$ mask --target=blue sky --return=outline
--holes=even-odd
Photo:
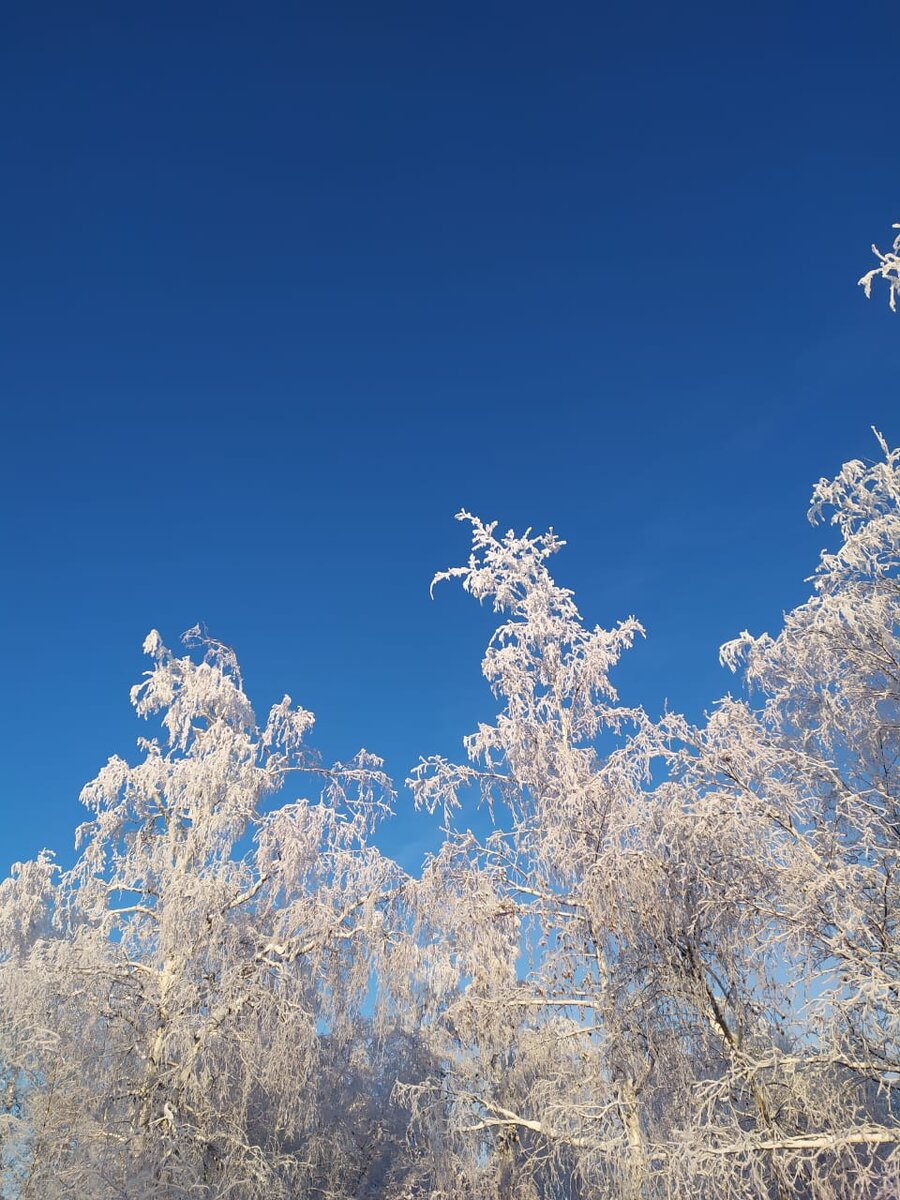
[[[900,441],[896,353],[900,321],[854,286],[900,213],[895,50],[900,19],[889,3],[727,5],[97,4],[10,4],[0,45],[2,497],[3,809],[0,868],[49,844],[69,859],[79,790],[113,751],[133,756],[138,724],[126,696],[144,668],[139,645],[151,626],[171,641],[198,619],[237,650],[258,711],[287,691],[319,715],[319,741],[328,755],[376,750],[400,780],[421,753],[455,753],[460,737],[494,710],[478,669],[491,618],[447,586],[428,600],[432,573],[465,558],[465,530],[451,520],[460,505],[514,527],[554,525],[569,542],[556,567],[592,624],[636,613],[649,632],[618,673],[623,694],[657,712],[665,699],[695,716],[733,683],[717,664],[717,645],[743,628],[771,629],[800,598],[826,533],[804,522],[810,485],[849,458],[877,453],[869,425]],[[403,795],[382,843],[411,866],[432,836]]]

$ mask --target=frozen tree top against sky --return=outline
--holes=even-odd
[[[744,634],[721,647],[723,662],[742,676],[742,695],[723,697],[699,720],[622,704],[612,677],[642,629],[635,619],[590,627],[549,566],[564,543],[552,532],[515,534],[461,510],[472,540],[467,564],[437,573],[491,609],[495,625],[481,663],[496,712],[463,740],[464,761],[423,757],[408,781],[419,805],[444,815],[439,845],[409,874],[371,842],[396,797],[380,757],[365,751],[330,765],[311,744],[314,716],[285,696],[258,722],[233,650],[193,627],[180,657],[152,630],[143,646],[152,663],[130,701],[162,734],[141,739],[134,764],[114,755],[81,793],[89,818],[77,831],[78,860],[65,870],[45,851],[0,883],[0,1179],[15,1200],[193,1196],[288,1200],[325,1194],[337,1200],[585,1200],[604,1195],[649,1200],[890,1200],[900,1177],[900,1128],[894,1095],[900,1073],[900,740],[900,452],[876,434],[882,461],[850,461],[814,486],[810,518],[829,518],[840,544],[822,553],[807,596],[771,633]],[[474,803],[496,818],[479,835]]]
[[[0,50],[9,129],[3,211],[5,432],[3,471],[3,648],[7,679],[0,716],[11,804],[2,845],[7,863],[64,841],[79,788],[109,749],[127,757],[140,730],[122,697],[140,668],[139,642],[155,626],[169,643],[198,620],[239,651],[250,691],[265,709],[288,689],[321,715],[318,735],[329,758],[344,759],[360,744],[377,747],[400,780],[426,745],[450,758],[475,702],[468,666],[485,629],[448,588],[428,600],[427,581],[460,551],[452,515],[462,505],[514,527],[565,531],[564,569],[582,610],[607,625],[634,611],[649,633],[621,667],[622,700],[700,712],[724,687],[717,647],[740,628],[770,628],[801,592],[826,534],[803,525],[806,485],[847,459],[871,456],[870,423],[894,443],[897,401],[883,374],[898,331],[854,289],[872,240],[885,251],[900,167],[891,153],[894,65],[882,5],[860,4],[848,15],[758,4],[751,20],[711,4],[613,13],[583,4],[557,17],[480,5],[440,11],[246,13],[162,4],[149,14],[92,3],[13,13]],[[387,840],[412,863],[422,855],[405,792]],[[59,714],[48,751],[47,708]]]

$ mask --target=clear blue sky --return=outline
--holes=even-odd
[[[198,619],[237,649],[258,711],[287,691],[318,714],[325,752],[380,751],[400,780],[420,753],[454,753],[460,737],[493,710],[478,669],[490,619],[447,586],[429,601],[431,574],[465,557],[465,531],[450,518],[461,505],[513,527],[554,525],[570,542],[557,565],[591,623],[637,613],[650,633],[618,675],[627,698],[699,712],[732,684],[716,662],[717,645],[743,628],[770,629],[801,596],[826,534],[804,523],[810,484],[849,457],[875,455],[870,423],[900,441],[896,359],[900,321],[854,286],[900,213],[896,57],[900,20],[894,4],[348,4],[48,3],[6,4],[0,41],[2,498],[3,810],[0,869],[48,844],[69,859],[80,787],[114,751],[131,756],[141,728],[128,707],[127,690],[144,668],[139,644],[153,625],[170,641]],[[382,843],[411,864],[431,836],[404,799]]]

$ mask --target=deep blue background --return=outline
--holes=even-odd
[[[900,321],[854,286],[900,215],[896,57],[900,21],[894,4],[624,5],[84,3],[4,5],[0,44],[0,350],[3,422],[3,816],[0,869],[49,843],[69,859],[79,788],[113,752],[131,754],[138,732],[126,695],[144,667],[139,644],[152,625],[171,641],[198,619],[237,649],[259,711],[286,691],[320,715],[320,741],[329,755],[376,749],[400,779],[421,752],[455,753],[460,736],[493,711],[478,665],[490,618],[448,587],[428,601],[430,575],[465,558],[465,531],[450,519],[460,505],[515,527],[553,525],[572,543],[557,562],[591,624],[636,612],[650,633],[618,675],[624,694],[657,712],[664,699],[695,716],[733,683],[717,664],[717,645],[743,628],[768,629],[800,598],[826,534],[803,521],[811,483],[850,457],[877,454],[870,423],[900,441],[896,353]],[[382,843],[411,865],[432,837],[404,797]]]

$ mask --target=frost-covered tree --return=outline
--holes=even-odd
[[[468,564],[437,578],[460,577],[465,588],[506,617],[484,656],[484,672],[502,705],[497,720],[466,739],[470,763],[458,767],[441,759],[423,760],[410,781],[420,803],[454,812],[462,789],[474,784],[498,815],[498,830],[484,843],[454,835],[427,867],[419,889],[428,895],[427,911],[441,912],[444,937],[432,940],[432,972],[451,987],[429,987],[433,1048],[445,1064],[443,1078],[410,1091],[418,1121],[432,1131],[441,1113],[445,1134],[440,1160],[446,1194],[507,1197],[557,1185],[566,1189],[596,1141],[623,1151],[605,1154],[591,1173],[595,1186],[619,1187],[631,1169],[630,1140],[639,1136],[632,1117],[635,1085],[644,1068],[612,1029],[630,1018],[609,989],[616,914],[606,903],[604,850],[617,789],[633,765],[599,757],[597,739],[648,724],[641,711],[619,707],[608,672],[641,629],[632,618],[611,631],[584,629],[570,592],[555,585],[546,562],[563,544],[552,534],[496,537],[495,527],[461,513],[473,526],[473,551]]]
[[[285,698],[258,728],[231,650],[192,631],[186,641],[202,650],[202,660],[175,656],[153,632],[144,644],[154,666],[131,696],[140,716],[161,714],[165,741],[145,740],[137,766],[113,758],[81,795],[91,817],[79,832],[80,856],[72,871],[60,872],[48,856],[16,869],[0,889],[0,1033],[7,1101],[3,1125],[5,1185],[15,1197],[232,1197],[363,1196],[399,1165],[403,1118],[386,1103],[397,1072],[417,1072],[413,1041],[374,1026],[365,999],[407,881],[367,840],[375,822],[389,807],[393,792],[378,758],[365,752],[327,769],[305,745],[314,717]],[[290,780],[314,785],[318,798],[273,806],[266,801]]]
[[[570,593],[554,584],[546,560],[562,545],[555,536],[503,535],[472,517],[473,552],[467,566],[445,573],[505,616],[485,655],[484,671],[502,705],[498,717],[466,740],[467,764],[424,759],[410,781],[421,803],[453,813],[464,789],[474,786],[498,814],[497,829],[486,841],[452,833],[418,885],[427,912],[440,914],[440,927],[426,938],[431,960],[420,993],[440,1074],[404,1091],[437,1162],[439,1183],[446,1195],[527,1196],[888,1197],[898,1186],[900,990],[898,856],[900,785],[900,455],[881,443],[885,460],[869,467],[855,461],[815,488],[812,517],[830,507],[842,544],[821,559],[813,597],[787,616],[779,637],[741,638],[722,649],[728,666],[746,660],[747,699],[725,698],[699,728],[670,713],[654,723],[642,710],[619,706],[608,673],[641,628],[632,618],[610,631],[584,628]]]
[[[698,830],[681,783],[653,787],[653,767],[675,760],[672,743],[684,723],[670,717],[655,725],[642,710],[620,706],[609,673],[641,628],[632,617],[612,630],[584,628],[570,592],[553,582],[546,561],[562,545],[554,535],[496,537],[495,528],[462,514],[473,526],[473,553],[466,567],[445,573],[506,617],[484,656],[484,672],[503,704],[497,720],[466,740],[470,763],[458,767],[441,759],[423,760],[411,781],[420,802],[453,812],[463,788],[474,784],[499,815],[497,831],[481,845],[470,835],[451,839],[425,872],[420,889],[436,893],[425,908],[442,914],[443,938],[431,938],[433,971],[453,984],[442,993],[431,988],[433,1048],[445,1064],[442,1078],[409,1090],[418,1118],[430,1128],[443,1113],[445,1188],[473,1195],[595,1195],[638,1195],[673,1186],[680,1171],[686,1190],[695,1191],[702,1178],[684,1165],[697,1161],[692,1141],[700,1124],[713,1128],[704,1086],[728,1074],[735,1043],[754,1014],[748,977],[761,971],[753,941],[737,896],[727,897],[707,930],[698,921],[706,857],[717,850],[709,828]],[[761,1135],[772,1132],[761,1088],[744,1080],[728,1113],[716,1113],[723,1132],[738,1135],[747,1121]]]

